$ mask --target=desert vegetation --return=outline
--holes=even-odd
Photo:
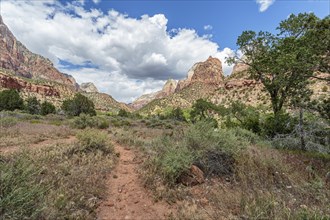
[[[161,204],[162,211],[172,211],[163,218],[174,219],[330,219],[330,140],[329,99],[326,95],[322,98],[312,99],[312,94],[306,89],[315,71],[329,71],[327,61],[329,51],[323,50],[329,31],[329,17],[322,20],[311,14],[292,15],[279,26],[280,34],[275,36],[265,33],[243,32],[237,42],[247,58],[234,57],[230,62],[249,62],[249,74],[263,83],[266,94],[259,98],[269,104],[250,106],[239,100],[234,101],[227,97],[223,102],[215,104],[206,98],[197,99],[188,107],[169,106],[146,115],[145,111],[130,112],[126,109],[110,112],[96,111],[94,104],[89,98],[79,93],[72,98],[63,101],[61,108],[57,108],[50,102],[42,102],[35,97],[30,97],[24,100],[16,90],[3,90],[0,94],[0,219],[98,219],[101,212],[105,210],[121,212],[130,205],[142,210],[147,205],[140,201],[146,201],[155,210],[154,204]],[[134,201],[113,199],[119,195],[130,195]],[[306,63],[306,56],[316,55],[311,63]],[[158,104],[166,99],[153,100]],[[239,92],[233,92],[233,96],[240,96]],[[321,27],[320,35],[316,31]],[[329,91],[322,88],[323,93]],[[119,167],[125,170],[115,170]]]

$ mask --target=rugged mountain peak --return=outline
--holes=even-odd
[[[193,67],[188,71],[187,78],[184,80],[180,80],[177,87],[176,91],[179,91],[191,84],[195,82],[200,82],[208,84],[219,84],[223,82],[224,76],[222,69],[222,65],[221,61],[217,58],[213,58],[211,55],[206,61],[197,63],[193,65]]]
[[[157,99],[163,98],[168,96],[174,93],[177,87],[178,82],[176,80],[170,79],[164,84],[162,90],[158,91],[153,93],[145,94],[136,99],[131,105],[132,108],[135,109],[139,109],[141,108],[152,101],[152,100]]]
[[[164,84],[164,85],[161,91],[163,93],[166,95],[168,95],[174,93],[178,83],[176,80],[170,79]]]
[[[98,91],[97,87],[91,82],[86,82],[88,83],[83,83],[80,85],[80,89],[85,92],[90,93],[97,93]]]
[[[22,76],[27,78],[48,80],[51,81],[55,81],[62,84],[68,85],[72,87],[72,89],[76,89],[76,83],[73,77],[68,77],[64,74],[60,72],[55,68],[50,60],[43,57],[39,55],[33,53],[26,48],[22,43],[18,41],[9,29],[4,23],[2,18],[0,15],[0,49],[1,53],[0,62],[0,68],[7,69],[12,71],[18,76]]]

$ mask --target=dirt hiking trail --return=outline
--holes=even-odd
[[[109,176],[107,182],[108,189],[107,193],[107,197],[101,204],[98,210],[98,220],[125,220],[130,219],[134,220],[143,219],[148,219],[152,220],[165,219],[171,214],[171,207],[166,203],[161,201],[159,202],[155,202],[150,192],[149,192],[144,188],[138,173],[139,162],[136,157],[134,151],[116,144],[115,145],[115,151],[120,153],[119,161],[115,168]]]

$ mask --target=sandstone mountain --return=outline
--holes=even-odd
[[[235,65],[231,74],[227,77],[223,76],[221,68],[221,62],[215,58],[210,58],[206,61],[195,64],[188,72],[186,80],[180,80],[174,93],[168,96],[159,99],[155,99],[143,107],[138,111],[142,114],[156,114],[161,113],[164,109],[180,107],[183,108],[190,108],[197,99],[202,98],[216,104],[221,104],[227,106],[234,101],[240,101],[248,105],[257,106],[261,105],[266,106],[270,106],[270,99],[268,94],[264,89],[262,83],[249,78],[248,70],[248,66],[242,63],[239,63]],[[313,98],[324,96],[329,96],[329,82],[317,80],[313,79],[311,82],[310,86],[314,93]],[[321,76],[324,78],[329,77],[329,73],[327,76]]]
[[[61,106],[64,99],[71,98],[78,92],[85,91],[84,95],[88,96],[96,102],[95,105],[97,110],[112,111],[117,111],[122,108],[128,110],[130,110],[126,104],[120,103],[107,94],[99,93],[95,86],[91,83],[83,84],[81,89],[72,76],[62,73],[55,68],[50,60],[31,52],[21,43],[15,37],[4,23],[0,14],[0,90],[7,89],[17,89],[23,98],[33,96],[42,101],[46,100],[51,102],[57,107]]]
[[[26,78],[42,80],[48,80],[56,82],[70,86],[74,89],[76,87],[76,83],[73,77],[71,77],[59,72],[53,65],[51,61],[39,55],[33,53],[28,50],[22,43],[17,40],[8,28],[3,22],[1,15],[0,16],[0,49],[1,53],[0,62],[0,67],[4,69],[8,69],[13,71],[15,75],[24,77]]]
[[[174,79],[169,79],[165,84],[162,89],[163,90],[159,91],[153,93],[145,94],[140,97],[133,102],[130,106],[134,109],[136,109],[136,110],[141,108],[152,101],[152,100],[157,99],[163,98],[168,96],[174,93],[176,89],[178,84],[177,81],[173,80]]]
[[[169,107],[178,105],[181,107],[185,107],[189,106],[190,100],[195,100],[197,97],[202,98],[211,91],[217,86],[223,83],[225,77],[222,70],[222,65],[220,60],[216,58],[210,57],[205,61],[194,64],[192,68],[188,71],[186,79],[181,80],[177,83],[175,80],[171,80],[167,81],[162,90],[158,92],[144,95],[135,100],[131,105],[134,109],[139,109],[156,99],[161,99],[167,97],[172,100],[168,103]],[[156,101],[157,104],[160,101]],[[150,105],[154,105],[154,103]]]
[[[84,92],[89,93],[97,93],[98,91],[97,87],[92,83],[90,82],[86,82],[88,83],[83,83],[80,85],[80,89]]]
[[[205,62],[201,62],[197,63],[188,71],[187,78],[183,80],[180,80],[176,89],[177,92],[182,90],[184,88],[196,82],[201,82],[206,84],[217,85],[221,84],[223,82],[224,78],[221,61],[217,58],[213,58],[210,56]]]
[[[178,82],[175,92],[169,95],[165,96],[161,98],[154,98],[154,100],[140,109],[139,112],[144,113],[152,114],[159,113],[162,109],[167,108],[172,108],[177,107],[186,108],[190,107],[196,100],[201,98],[205,99],[209,97],[218,87],[224,84],[224,80],[225,78],[223,74],[221,61],[216,58],[209,57],[206,61],[197,63],[189,70],[187,74],[187,78]]]

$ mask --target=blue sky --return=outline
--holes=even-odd
[[[185,78],[189,69],[194,63],[202,61],[211,55],[218,58],[222,61],[223,69],[226,75],[230,74],[232,67],[225,64],[225,58],[236,52],[236,39],[244,30],[265,31],[274,32],[280,21],[286,19],[291,13],[296,14],[303,12],[314,12],[320,19],[330,14],[330,1],[314,0],[297,1],[293,0],[262,0],[226,1],[218,0],[208,1],[164,0],[142,1],[78,0],[74,1],[38,0],[1,0],[0,11],[4,21],[17,38],[32,51],[49,58],[60,71],[73,75],[78,83],[93,82],[101,92],[108,93],[118,100],[126,102],[130,102],[141,95],[159,90],[169,78],[179,80]]]
[[[178,28],[186,28],[195,29],[200,35],[207,34],[213,34],[211,39],[219,44],[221,48],[228,47],[234,49],[236,48],[236,38],[245,30],[253,30],[257,31],[261,30],[274,31],[280,21],[285,19],[291,13],[296,14],[304,12],[313,12],[318,16],[322,18],[330,14],[330,1],[324,0],[309,0],[305,1],[287,0],[279,0],[275,1],[263,12],[259,11],[260,6],[254,0],[213,0],[209,1],[197,0],[170,0],[132,1],[121,0],[117,1],[104,0],[95,4],[92,0],[85,3],[85,9],[96,7],[105,12],[112,8],[133,17],[139,17],[144,14],[164,14],[169,21],[168,26],[169,29]],[[204,29],[204,25],[211,25],[213,29],[208,31]]]

